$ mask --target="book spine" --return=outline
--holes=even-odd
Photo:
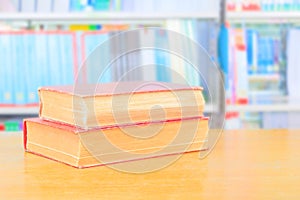
[[[32,13],[34,13],[36,10],[36,0],[21,0],[21,4],[20,8],[21,12]]]
[[[156,66],[156,80],[164,82],[168,82],[170,81],[170,77],[167,75],[170,74],[170,71],[168,70],[169,66],[167,66],[168,62],[169,62],[168,59],[169,55],[164,51],[160,49],[154,49],[155,62]],[[163,32],[159,30],[153,30],[154,32],[154,46],[157,46],[162,44],[167,40],[163,38],[167,38],[166,36],[166,32]]]
[[[27,96],[28,102],[29,104],[36,103],[38,102],[37,91],[38,84],[40,79],[39,71],[37,71],[37,67],[38,69],[36,54],[37,54],[36,43],[36,35],[34,34],[28,34],[27,37],[27,45],[26,43],[28,54],[28,67],[26,71],[27,83]],[[37,77],[33,79],[30,78],[33,77]]]
[[[111,66],[105,66],[105,62],[109,55],[110,50],[108,46],[109,45],[105,45],[105,51],[102,50],[100,46],[101,45],[108,39],[108,35],[107,33],[99,32],[95,32],[93,33],[84,34],[83,37],[83,41],[85,44],[85,48],[81,50],[85,51],[84,55],[86,55],[87,63],[86,61],[87,66],[87,70],[88,80],[91,83],[95,83],[99,82],[103,83],[112,81],[112,79],[111,72],[112,74]],[[106,58],[106,59],[99,60],[98,59],[97,64],[95,58],[97,57],[101,57]]]
[[[24,149],[26,152],[27,148],[27,124],[25,119],[23,122],[23,143]]]
[[[49,62],[48,63],[49,77],[50,77],[49,81],[49,85],[61,85],[62,83],[62,75],[63,77],[62,68],[66,67],[60,65],[61,56],[63,53],[59,47],[58,43],[59,41],[59,36],[56,32],[55,34],[47,34],[46,36],[48,39],[48,46],[47,44]]]
[[[0,61],[1,59],[0,68],[0,105],[4,103],[4,94],[6,85],[5,80],[5,76],[6,76],[4,68],[5,68],[6,62],[6,50],[4,45],[5,43],[4,39],[3,34],[0,34],[0,44],[2,48],[0,48]]]
[[[155,54],[153,49],[142,49],[139,51],[141,59],[139,64],[140,64],[142,71],[142,80],[149,81],[153,81],[157,80],[157,77],[159,73],[159,67],[156,67],[155,62]],[[139,32],[139,42],[142,48],[143,47],[148,46],[146,47],[153,46],[155,43],[155,37],[154,30],[150,29],[148,30],[145,28]]]
[[[65,13],[69,12],[71,8],[71,4],[72,0],[53,0],[53,12],[56,13]]]
[[[51,0],[36,0],[36,12],[41,13],[50,13],[53,9],[52,10],[53,6],[53,1]]]

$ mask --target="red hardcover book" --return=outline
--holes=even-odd
[[[176,155],[184,153],[205,150],[204,146],[208,130],[208,118],[200,117],[185,118],[159,121],[152,121],[126,125],[101,127],[89,129],[85,129],[60,123],[42,120],[38,118],[28,119],[24,120],[24,147],[26,151],[32,153],[79,168],[84,168],[125,162],[151,158],[155,158],[170,155]]]

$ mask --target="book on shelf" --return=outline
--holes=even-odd
[[[39,13],[48,13],[52,12],[53,0],[36,0],[35,4],[36,12]]]
[[[20,7],[20,12],[29,13],[34,13],[36,10],[36,1],[34,0],[21,0],[20,2],[19,9]]]
[[[71,0],[53,0],[52,5],[52,9],[54,10],[51,10],[55,13],[68,13],[71,5],[69,4],[71,4]]]
[[[25,120],[24,125],[24,146],[27,152],[39,155],[78,168],[84,168],[118,163],[139,160],[176,155],[190,152],[205,151],[205,144],[208,131],[208,119],[203,117],[194,117],[190,118],[175,119],[167,121],[151,121],[122,126],[104,127],[99,127],[91,129],[84,129],[59,123],[42,120],[38,118]]]
[[[202,116],[204,107],[204,100],[201,87],[193,87],[179,84],[141,81],[142,82],[118,82],[94,85],[94,84],[74,86],[61,86],[43,87],[39,89],[40,103],[40,117],[44,119],[63,122],[68,124],[86,128],[101,126],[113,126],[117,124],[127,124],[141,122],[164,120],[197,116]]]
[[[230,11],[263,11],[267,12],[272,11],[299,11],[300,7],[300,2],[297,0],[251,0],[253,1],[245,0],[228,0],[227,3],[227,10]]]
[[[236,25],[229,28],[230,33],[228,37],[229,41],[228,72],[228,77],[230,100],[234,103],[248,102],[251,91],[261,91],[262,93],[256,96],[268,95],[268,91],[272,90],[273,91],[277,90],[279,93],[283,93],[282,82],[284,74],[283,75],[284,65],[284,44],[285,36],[281,33],[283,32],[282,28],[272,25],[265,26],[247,25],[249,27]]]
[[[66,31],[4,31],[0,33],[0,43],[3,47],[0,51],[1,55],[0,70],[0,82],[2,83],[0,87],[0,105],[28,105],[37,103],[38,99],[37,88],[41,85],[53,85],[72,84],[74,80],[74,72],[76,71],[75,48],[74,36],[72,32]]]
[[[99,30],[86,32],[76,29],[68,31],[1,31],[0,36],[0,42],[3,48],[1,49],[0,78],[1,85],[0,88],[0,104],[23,105],[38,103],[38,97],[36,88],[43,85],[63,85],[72,84],[76,73],[79,68],[79,63],[89,60],[85,63],[89,65],[86,75],[86,79],[91,83],[118,81],[138,81],[142,80],[159,81],[179,83],[188,83],[195,86],[205,84],[197,71],[199,68],[204,77],[209,77],[204,67],[199,66],[207,66],[209,58],[204,51],[196,65],[192,66],[174,54],[155,48],[162,45],[165,47],[173,47],[174,45],[170,43],[175,39],[168,32],[161,29],[144,28],[128,37],[119,37],[115,44],[109,43],[106,54],[101,51],[93,51],[97,46],[106,41],[112,36],[116,34],[115,30],[127,30],[131,27],[127,25],[120,25],[112,26],[104,25],[97,27]],[[187,36],[189,36],[211,54],[217,46],[208,44],[215,40],[214,34],[202,33],[208,30],[212,33],[216,31],[214,26],[214,22],[201,22],[185,20],[175,20],[176,29]],[[109,56],[116,56],[127,47],[142,45],[145,44],[154,48],[152,49],[145,49],[122,56],[106,68],[107,69],[99,81],[95,71],[103,70],[98,66],[104,66],[103,59],[97,59]],[[176,48],[182,49],[194,56],[198,55],[194,48],[190,48],[188,44],[181,42]],[[167,26],[171,28],[173,23],[171,19]],[[86,28],[91,28],[89,24]]]

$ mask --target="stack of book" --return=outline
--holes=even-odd
[[[208,131],[208,118],[203,117],[204,101],[201,87],[193,87],[177,84],[157,82],[123,82],[119,83],[112,83],[92,85],[43,87],[39,89],[40,105],[40,118],[24,119],[24,143],[26,151],[79,168],[83,168],[152,158],[175,155],[203,150],[207,150],[204,148]]]

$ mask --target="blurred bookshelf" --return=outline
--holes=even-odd
[[[91,52],[98,45],[109,39],[109,37],[121,31],[126,31],[138,28],[157,27],[163,27],[186,35],[201,42],[212,58],[216,61],[217,41],[217,32],[219,17],[219,4],[217,0],[208,2],[195,0],[189,0],[188,6],[182,6],[181,2],[174,0],[165,2],[150,0],[99,0],[91,1],[69,0],[4,0],[0,7],[0,42],[3,48],[0,53],[4,59],[0,67],[0,72],[3,76],[0,80],[0,93],[4,93],[0,98],[0,127],[4,127],[2,121],[9,120],[8,127],[13,123],[15,127],[8,130],[15,130],[21,120],[14,121],[14,117],[38,116],[38,106],[29,106],[27,104],[37,103],[37,87],[44,85],[51,85],[72,84],[81,63]],[[154,32],[148,34],[148,38],[155,44],[159,42],[167,43],[168,39],[164,33]],[[162,64],[168,62],[175,62],[165,58],[158,52],[152,52],[153,57],[149,60]],[[124,66],[128,70],[127,65],[136,64],[141,61],[128,58],[117,63],[118,67]],[[154,71],[149,79],[159,79],[159,81],[170,81],[168,77],[156,76]],[[106,81],[116,81],[120,77],[112,77],[122,73],[117,71],[110,77],[106,77]],[[141,42],[146,39],[137,36],[133,42]],[[127,80],[141,79],[144,75],[138,75]],[[23,57],[22,61],[15,61],[18,57]],[[125,37],[123,45],[128,45]],[[2,106],[8,104],[14,104],[14,106]],[[2,92],[7,88],[12,91]],[[36,79],[30,77],[42,77]],[[142,59],[146,56],[141,55]]]
[[[125,21],[129,20],[155,20],[178,19],[193,19],[214,20],[218,20],[218,14],[213,12],[211,13],[180,13],[156,13],[158,12],[150,13],[137,13],[115,12],[98,12],[76,13],[64,13],[63,14],[57,13],[0,13],[0,20],[9,21],[19,20],[30,21],[57,21],[61,24],[61,21],[68,23],[68,21],[96,21],[100,20],[113,22],[125,20]]]
[[[264,127],[263,122],[267,115],[274,113],[300,113],[300,103],[294,101],[290,104],[288,99],[293,98],[289,89],[288,76],[292,73],[287,70],[298,66],[289,62],[288,51],[288,42],[297,44],[296,38],[299,33],[295,33],[292,38],[295,42],[287,41],[291,32],[296,31],[300,22],[300,3],[293,4],[289,1],[272,1],[274,5],[271,5],[270,1],[251,1],[254,4],[249,4],[250,1],[243,1],[228,0],[226,18],[229,24],[229,32],[236,38],[228,40],[235,57],[240,56],[248,60],[236,64],[235,68],[231,68],[231,91],[227,91],[230,97],[230,102],[226,109],[228,113],[238,113],[229,116],[244,122],[248,121],[252,123],[253,127]],[[30,12],[23,12],[19,6],[7,12],[0,12],[0,24],[8,24],[8,30],[37,31],[54,31],[58,30],[75,34],[74,38],[78,60],[68,64],[68,70],[63,74],[74,74],[83,59],[83,55],[88,55],[95,46],[92,41],[98,44],[108,39],[112,32],[126,31],[131,29],[155,26],[167,28],[186,35],[203,45],[213,60],[217,62],[217,45],[220,15],[218,6],[220,2],[208,3],[204,1],[190,0],[188,6],[180,6],[179,1],[167,1],[171,6],[160,3],[156,6],[155,1],[131,0],[127,1],[115,0],[107,1],[103,0],[93,2],[103,2],[99,5],[88,5],[88,1],[83,5],[79,5],[80,1],[62,1],[66,5],[74,5],[67,7],[62,11],[48,10],[44,12],[40,10],[34,10]],[[18,106],[14,107],[0,107],[0,115],[35,115],[39,112],[37,107]],[[257,59],[252,55],[248,55],[250,45],[249,37],[255,38],[256,42],[250,42],[257,50],[262,49],[268,54],[258,53]],[[152,35],[153,42],[159,42],[169,40],[163,36],[156,38]],[[205,112],[209,113],[213,111],[212,105],[207,105]],[[53,49],[62,48],[68,48],[65,46],[57,46],[53,44]],[[187,30],[187,28],[197,25],[196,29]],[[99,34],[90,35],[86,32],[94,32]],[[63,84],[57,81],[49,84]],[[202,39],[195,36],[204,34]],[[241,128],[240,124],[231,126]],[[54,4],[61,1],[51,0]],[[243,80],[235,80],[234,77],[238,77]],[[160,63],[167,63],[168,58]],[[68,80],[75,77],[66,76]],[[71,46],[71,39],[67,45]],[[61,81],[65,79],[62,74]],[[80,49],[84,45],[86,49]],[[59,69],[53,69],[57,73]],[[44,39],[39,38],[36,42]],[[245,69],[239,66],[246,66]],[[45,71],[40,73],[48,74]],[[271,49],[276,49],[275,53]],[[242,98],[242,103],[238,101]],[[233,122],[238,124],[242,122]],[[253,62],[257,62],[256,66]],[[48,84],[41,82],[40,84]],[[30,34],[25,37],[30,37]]]
[[[227,18],[231,23],[233,22],[246,23],[255,23],[259,24],[272,23],[291,23],[295,22],[295,23],[299,22],[300,18],[300,11],[276,11],[272,12],[260,11],[241,11],[237,12],[229,11],[227,14]]]
[[[231,112],[239,112],[229,116],[229,128],[253,127],[260,128],[300,128],[294,120],[300,116],[300,108],[299,97],[294,85],[299,84],[294,75],[299,74],[297,70],[299,63],[294,52],[298,43],[296,38],[299,37],[298,30],[300,19],[300,2],[296,1],[282,1],[278,0],[270,1],[247,1],[227,0],[227,18],[229,26],[229,33],[236,35],[228,41],[233,49],[232,57],[238,56],[235,64],[231,64],[231,71],[233,74],[228,76],[236,83],[229,93],[235,93],[231,99],[235,102],[239,96],[246,97],[247,103],[233,105],[229,105],[227,110]],[[243,70],[236,70],[237,66],[243,67]],[[241,95],[246,87],[248,88],[247,92]],[[242,77],[243,81],[237,81],[238,77]],[[241,88],[239,84],[243,85]]]

